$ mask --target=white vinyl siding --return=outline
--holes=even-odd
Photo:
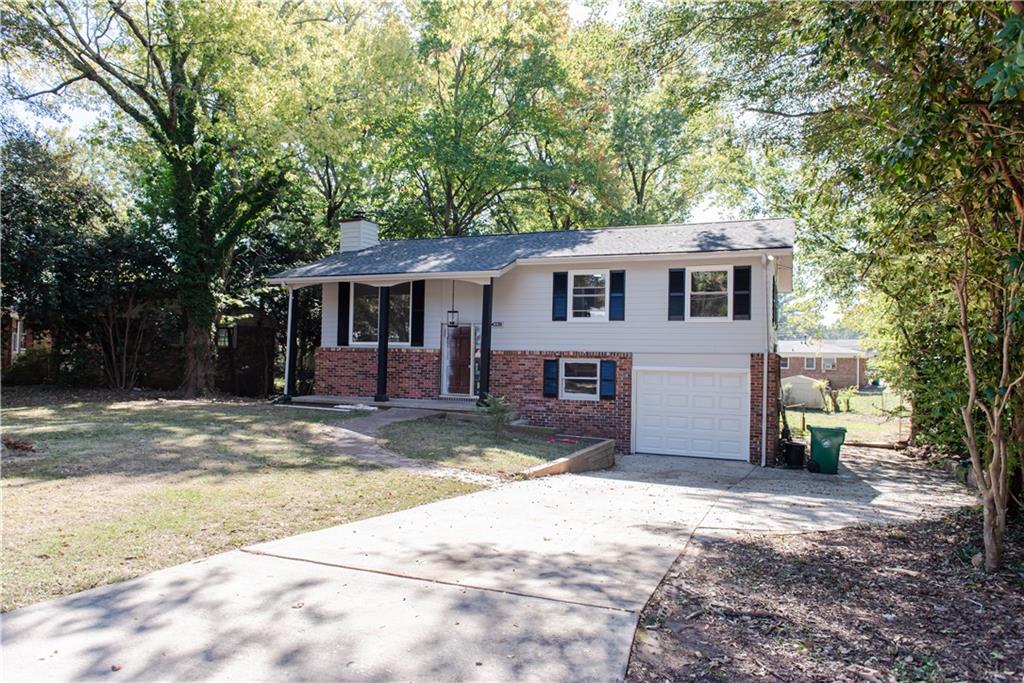
[[[735,321],[730,320],[693,322],[668,320],[669,269],[705,265],[706,259],[696,263],[685,259],[660,261],[623,260],[612,263],[610,269],[625,270],[625,310],[627,319],[625,323],[584,325],[551,320],[553,271],[583,271],[582,266],[519,266],[495,280],[493,320],[501,325],[493,329],[493,350],[616,352],[662,354],[746,354],[763,352],[765,347],[765,303],[763,298],[764,274],[759,258],[714,261],[722,268],[738,265],[752,265],[752,295],[751,320]]]

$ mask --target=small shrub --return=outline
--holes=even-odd
[[[504,434],[507,430],[512,418],[512,407],[504,397],[487,394],[481,402],[479,409],[480,412],[489,418],[492,427],[496,434]]]

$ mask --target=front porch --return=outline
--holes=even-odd
[[[299,405],[325,406],[346,405],[367,405],[385,408],[406,408],[430,410],[447,412],[470,413],[477,409],[476,400],[446,399],[424,399],[390,398],[386,401],[377,401],[371,396],[342,396],[334,395],[314,394],[310,395],[292,397],[292,403]]]

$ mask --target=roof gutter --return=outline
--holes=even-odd
[[[395,283],[411,279],[441,279],[480,280],[483,285],[488,278],[499,277],[518,265],[564,265],[585,262],[599,263],[618,262],[624,260],[643,261],[677,261],[683,258],[690,260],[730,260],[738,257],[743,258],[761,257],[763,262],[768,257],[792,255],[792,248],[757,249],[693,252],[659,252],[642,254],[594,255],[528,257],[515,259],[499,269],[478,271],[441,271],[358,274],[337,276],[329,275],[270,277],[268,283],[301,287],[315,284],[336,282]]]

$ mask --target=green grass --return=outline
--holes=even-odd
[[[903,418],[899,419],[900,396],[890,392],[879,394],[858,394],[851,397],[850,402],[851,412],[830,413],[814,410],[806,410],[806,424],[810,426],[831,427],[843,427],[847,429],[847,441],[891,443],[901,439],[906,439],[909,433],[908,411],[904,403]],[[787,412],[791,429],[799,436],[801,421],[801,409],[792,409]],[[839,401],[844,412],[846,408],[844,400]]]
[[[349,416],[343,414],[285,408],[254,402],[129,400],[103,393],[5,390],[1,417],[3,437],[31,441],[36,451],[5,453],[1,483],[3,521],[2,610],[108,583],[232,548],[372,516],[476,490],[466,483],[364,465],[337,451],[332,431]]]
[[[482,473],[508,475],[518,473],[532,466],[562,457],[582,447],[578,445],[548,442],[546,437],[514,430],[499,436],[486,424],[454,419],[427,419],[390,424],[383,430],[382,436],[388,448],[406,457],[429,460],[449,466]]]

